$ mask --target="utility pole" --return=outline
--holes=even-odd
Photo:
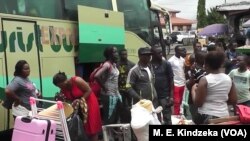
[[[224,1],[225,3],[226,5],[226,0]]]

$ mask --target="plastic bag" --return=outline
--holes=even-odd
[[[142,100],[137,103],[138,104],[133,105],[132,109],[131,110],[131,115],[132,119],[131,122],[131,126],[138,141],[148,141],[149,139],[149,125],[159,125],[161,124],[160,121],[159,121],[156,113],[158,113],[153,106],[152,102],[149,100]]]
[[[250,123],[250,107],[243,105],[237,105],[237,111],[239,115],[240,122],[243,123],[248,123],[246,124]]]
[[[89,141],[89,140],[85,132],[83,127],[83,123],[82,120],[78,114],[78,110],[75,110],[71,117],[67,119],[68,130],[70,135],[71,141]]]

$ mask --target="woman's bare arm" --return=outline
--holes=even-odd
[[[94,77],[95,79],[99,84],[104,91],[106,91],[106,87],[105,89],[104,85],[102,81],[102,77],[101,79],[102,75],[105,75],[106,72],[109,71],[109,70],[111,66],[111,64],[107,62],[105,62],[101,68],[97,71]]]
[[[228,104],[236,105],[237,103],[237,95],[235,85],[232,81],[232,85],[230,91],[228,95]]]
[[[82,93],[83,91],[83,96],[85,99],[89,96],[91,92],[91,88],[89,86],[87,82],[80,77],[77,77],[75,80],[76,83],[79,89],[81,89]]]

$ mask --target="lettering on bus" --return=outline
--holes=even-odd
[[[11,33],[9,37],[9,40],[10,52],[15,52],[15,45],[16,47],[15,42],[17,38],[17,42],[19,47],[21,51],[25,52],[29,52],[32,48],[33,40],[34,42],[34,37],[33,33],[30,33],[28,36],[27,41],[27,45],[24,44],[23,33],[21,32],[23,32],[21,27],[17,27],[17,29],[16,27],[17,31],[16,33],[14,32]],[[6,38],[5,36],[4,38]]]
[[[72,30],[72,28],[68,28],[49,26],[37,26],[38,32],[37,34],[38,36],[37,46],[39,49],[39,51],[43,52],[43,47],[46,46],[50,46],[53,52],[58,52],[63,48],[66,52],[70,52],[74,49],[73,48],[77,46],[76,35],[77,37],[77,30],[75,26]],[[27,39],[24,38],[23,34],[25,31],[21,28],[23,27],[18,27],[17,26],[16,31],[12,32],[9,34],[5,31],[1,31],[0,38],[0,52],[4,52],[4,51],[7,47],[8,44],[9,46],[9,51],[12,52],[16,52],[16,46],[18,46],[22,52],[30,52],[33,46],[33,42],[35,41],[35,31],[31,33],[28,34]],[[27,41],[26,44],[23,42]],[[6,36],[9,35],[8,37]],[[17,45],[16,43],[17,40]]]
[[[127,48],[128,55],[129,54],[137,55],[137,53],[136,49],[131,48]]]

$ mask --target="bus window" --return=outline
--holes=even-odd
[[[14,14],[21,15],[29,16],[46,18],[57,19],[65,19],[70,20],[77,21],[77,5],[82,5],[99,8],[105,9],[112,10],[112,4],[111,0],[0,0],[0,13]]]
[[[86,6],[98,8],[110,10],[112,10],[112,4],[111,0],[64,0],[65,10],[66,8],[65,12],[67,13],[65,13],[69,18],[71,20],[77,20],[77,5],[81,5]]]
[[[60,0],[0,0],[1,5],[0,8],[0,12],[2,13],[13,14],[29,16],[40,17],[46,18],[61,19],[63,14],[62,1]]]
[[[146,42],[149,44],[153,43],[152,42],[153,36],[152,38],[153,32],[153,31],[151,27],[150,15],[150,11],[145,0],[117,0],[117,5],[118,11],[122,12],[124,13],[125,23],[125,29],[129,31],[131,31],[135,33],[140,37]]]

